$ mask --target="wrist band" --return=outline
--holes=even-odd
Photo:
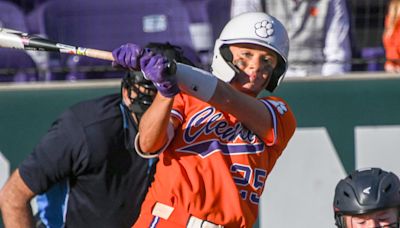
[[[143,153],[139,145],[139,137],[140,133],[138,132],[136,135],[134,143],[135,149],[137,154],[142,157],[148,159],[158,157],[168,146],[174,137],[175,135],[174,128],[171,122],[168,125],[167,132],[168,140],[166,144],[159,150],[157,152],[151,153]]]

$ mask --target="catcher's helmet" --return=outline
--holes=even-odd
[[[251,12],[249,13],[245,13],[235,17],[228,22],[222,31],[219,38],[216,40],[214,48],[214,55],[211,67],[214,75],[226,82],[230,82],[234,77],[237,70],[232,64],[232,56],[227,53],[228,47],[229,44],[244,43],[257,44],[268,48],[277,53],[278,59],[278,63],[272,74],[270,81],[266,86],[266,89],[271,92],[276,88],[284,77],[288,65],[287,61],[289,46],[289,40],[287,32],[282,23],[272,16],[261,12]]]
[[[398,177],[391,172],[387,172],[379,168],[370,168],[372,169],[356,170],[344,179],[340,180],[336,187],[333,204],[336,223],[337,227],[344,227],[342,215],[358,215],[389,208],[400,208],[400,181]]]

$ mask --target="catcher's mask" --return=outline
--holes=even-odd
[[[157,91],[156,87],[154,86],[152,82],[146,79],[141,71],[129,71],[125,76],[122,81],[121,88],[126,88],[128,92],[128,96],[131,103],[128,108],[132,112],[136,113],[139,119],[151,104]],[[178,46],[168,43],[157,43],[153,42],[146,45],[147,50],[157,54],[161,54],[165,56],[170,62],[175,61],[189,65],[194,66],[196,65],[193,62],[184,56],[184,52],[182,48]]]
[[[144,113],[151,104],[155,95],[157,91],[156,87],[152,83],[152,82],[145,79],[141,71],[131,71],[127,72],[121,83],[121,87],[127,89],[129,99],[131,104],[128,107],[130,111],[139,114],[139,116]],[[122,90],[121,93],[122,95]]]

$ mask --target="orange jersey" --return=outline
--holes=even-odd
[[[264,188],[267,177],[294,132],[296,125],[295,119],[289,107],[282,99],[275,97],[267,97],[260,99],[271,112],[273,119],[273,128],[270,133],[261,139],[245,128],[234,116],[217,110],[208,104],[188,95],[180,93],[175,98],[171,114],[173,118],[178,118],[182,123],[175,132],[175,136],[168,147],[160,156],[154,182],[150,188],[142,208],[141,214],[134,227],[149,227],[151,223],[155,224],[151,211],[153,205],[158,202],[183,210],[196,217],[226,227],[252,227],[257,217],[259,201]]]
[[[397,18],[393,26],[393,31],[389,32],[385,32],[383,35],[383,43],[385,50],[386,60],[387,58],[386,64],[400,66],[400,63],[392,60],[400,60],[400,18]],[[389,26],[389,16],[386,16],[385,21],[385,26],[387,30]]]

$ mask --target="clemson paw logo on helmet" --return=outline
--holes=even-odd
[[[255,24],[255,31],[256,35],[257,35],[263,38],[266,38],[273,35],[274,31],[273,27],[272,22],[265,20],[262,21]]]

